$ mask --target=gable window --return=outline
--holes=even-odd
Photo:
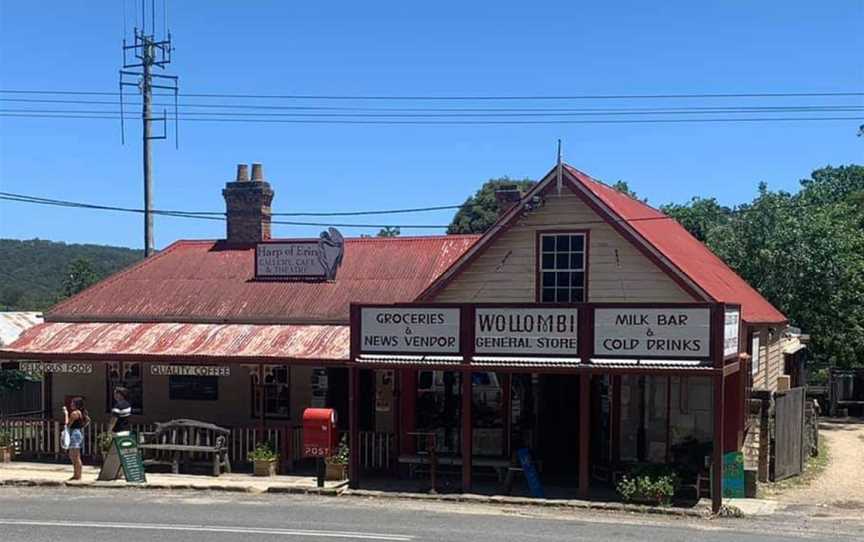
[[[586,233],[541,233],[539,237],[540,249],[538,267],[538,271],[540,275],[539,294],[539,301],[546,303],[578,303],[586,301]]]

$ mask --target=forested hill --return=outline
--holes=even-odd
[[[84,244],[69,244],[36,239],[24,240],[0,239],[0,310],[44,310],[68,295],[135,262],[143,257],[142,251],[121,247]]]

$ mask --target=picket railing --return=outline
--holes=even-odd
[[[288,469],[302,459],[302,428],[288,425],[264,427],[263,434],[260,426],[243,426],[231,427],[231,436],[229,444],[229,456],[232,464],[241,471],[248,462],[248,455],[259,442],[268,442]],[[15,449],[16,456],[25,459],[58,459],[67,453],[60,446],[60,437],[64,424],[59,420],[24,418],[0,418],[0,430],[10,433]],[[360,431],[359,436],[359,450],[361,467],[366,470],[386,470],[394,466],[394,434],[369,431]],[[83,430],[84,443],[82,456],[87,460],[95,460],[99,454],[97,445],[101,434],[108,431],[109,424],[105,422],[93,422]],[[156,424],[131,424],[132,432],[153,432]]]

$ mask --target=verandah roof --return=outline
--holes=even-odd
[[[240,324],[140,323],[75,323],[51,322],[36,326],[27,331],[11,345],[0,350],[0,358],[19,359],[135,360],[168,362],[177,361],[276,362],[299,360],[343,362],[349,359],[350,326],[332,325],[262,325]]]

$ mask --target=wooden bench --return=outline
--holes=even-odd
[[[223,472],[231,473],[230,460],[228,454],[228,441],[230,437],[230,430],[209,423],[186,419],[180,419],[156,424],[156,431],[149,433],[140,433],[139,438],[140,442],[139,447],[144,455],[144,465],[170,465],[173,473],[178,475],[181,466],[205,466],[212,467],[212,474],[217,477]]]
[[[506,476],[507,470],[510,466],[510,461],[504,458],[482,457],[474,457],[472,461],[472,467],[482,467],[491,468],[495,470],[498,476],[499,481],[503,481]],[[409,468],[409,476],[414,477],[419,466],[431,464],[430,454],[407,454],[399,456],[398,463],[407,464]],[[436,456],[436,462],[437,466],[462,466],[462,458],[457,456]]]

